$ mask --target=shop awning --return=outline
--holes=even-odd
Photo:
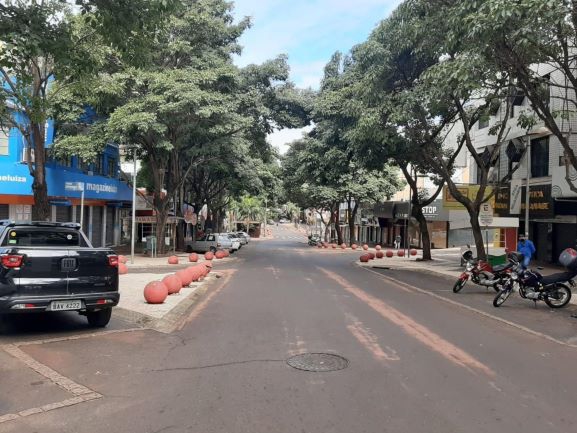
[[[487,228],[491,229],[502,228],[519,228],[519,218],[513,217],[494,217],[492,223],[488,226],[482,226],[483,229]],[[466,219],[458,219],[450,222],[450,229],[462,229],[471,228],[471,224],[468,218]]]
[[[394,214],[394,218],[397,219],[407,219],[409,215],[410,208],[410,204],[407,200],[403,202],[397,202],[395,203]]]
[[[383,203],[379,203],[373,207],[373,212],[374,216],[379,218],[388,219],[393,219],[394,217],[395,202],[391,201],[388,201]]]

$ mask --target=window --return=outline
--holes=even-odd
[[[107,160],[107,173],[106,171],[107,176],[115,178],[117,174],[116,165],[116,159],[112,158],[109,157]]]
[[[24,228],[20,229],[16,228],[10,231],[4,240],[4,246],[8,246],[12,245],[17,246],[64,246],[69,247],[86,246],[85,243],[76,230],[71,230],[37,229],[30,229]]]
[[[543,137],[531,141],[531,177],[544,177],[549,176],[549,137]]]
[[[94,174],[96,174],[98,175],[103,173],[103,166],[102,168],[103,157],[104,156],[100,155],[96,157],[96,158],[93,165],[94,167]]]
[[[478,122],[478,128],[479,130],[487,128],[489,125],[489,117],[481,117]]]
[[[0,155],[4,156],[9,155],[9,137],[1,128],[0,130]]]

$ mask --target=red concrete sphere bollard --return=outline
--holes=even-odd
[[[322,244],[318,244],[317,247],[317,248],[322,249],[323,247],[323,245]]]
[[[196,282],[198,279],[200,275],[200,271],[197,266],[192,266],[186,269],[188,275],[191,280],[191,282]]]
[[[208,260],[209,261],[213,259],[214,258],[214,254],[213,253],[209,251],[210,252],[206,252],[204,255],[205,260]]]
[[[179,258],[177,256],[173,255],[168,258],[168,263],[174,265],[179,263]]]
[[[410,255],[412,256],[416,256],[418,254],[417,250],[413,249],[410,250]]]
[[[332,243],[331,245],[332,249],[336,249],[337,245],[336,243]]]
[[[352,244],[351,248],[354,250],[356,250],[358,247],[358,245],[356,244]]]
[[[375,254],[371,252],[367,253],[368,257],[369,255],[369,260],[374,260],[375,258]]]
[[[182,286],[185,287],[189,286],[189,285],[192,281],[192,279],[190,273],[185,269],[177,271],[175,275],[182,281]]]
[[[394,252],[391,250],[387,250],[386,253],[386,257],[391,258],[394,256]]]
[[[341,249],[346,249],[346,247],[347,247],[345,243],[343,243],[340,245]]]
[[[119,263],[118,266],[118,271],[119,275],[123,275],[128,273],[128,267],[123,263]]]
[[[189,262],[197,262],[198,260],[198,254],[194,253],[191,253],[188,258],[189,260]]]
[[[367,263],[370,259],[368,254],[364,254],[360,256],[360,261],[364,263]]]
[[[381,245],[376,245],[375,249],[378,251],[380,251],[382,249]]]
[[[118,258],[119,263],[126,264],[128,260],[126,256],[122,255],[119,255]]]
[[[145,299],[147,303],[152,304],[162,304],[168,296],[168,289],[162,281],[154,281],[149,283],[145,286],[143,294]]]
[[[171,275],[165,276],[162,281],[164,283],[168,290],[168,294],[170,295],[172,294],[179,293],[183,285],[183,283],[181,279],[177,276],[173,274]]]
[[[365,249],[365,251],[369,249],[367,248],[369,248],[367,244],[364,244],[362,247],[364,251]]]
[[[398,250],[397,253],[398,257],[404,257],[405,253],[405,251],[403,250]]]
[[[380,250],[376,252],[376,257],[377,259],[381,259],[385,256],[384,255],[383,251]]]
[[[216,259],[223,259],[225,257],[225,253],[224,252],[219,250],[219,251],[216,252],[214,256],[215,256]]]
[[[225,255],[225,257],[229,257],[230,255],[230,251],[227,249],[223,250],[223,251]]]

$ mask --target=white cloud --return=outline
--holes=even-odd
[[[267,138],[268,141],[283,154],[288,150],[288,144],[299,139],[303,137],[304,134],[310,132],[314,126],[308,126],[308,127],[296,129],[284,129],[270,134]]]

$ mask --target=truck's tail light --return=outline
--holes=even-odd
[[[109,266],[116,267],[118,267],[119,262],[118,257],[117,255],[109,255],[108,258],[108,262]]]
[[[2,265],[6,268],[17,268],[21,267],[23,260],[23,256],[21,255],[2,255],[1,257],[1,261]]]

